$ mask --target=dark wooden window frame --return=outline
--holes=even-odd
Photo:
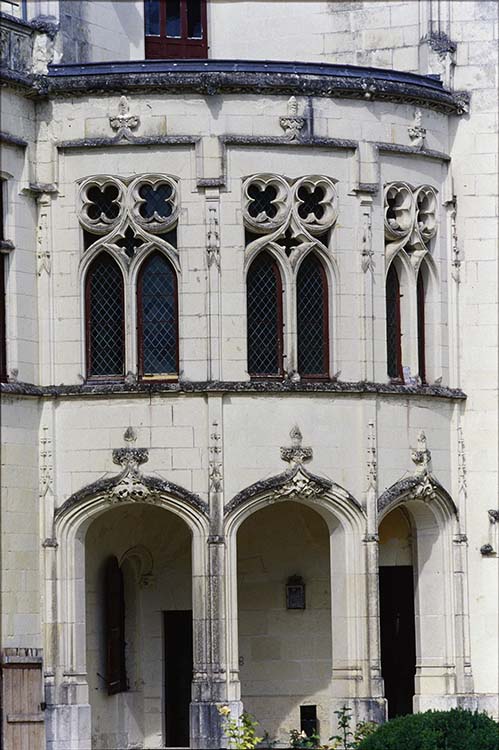
[[[126,334],[125,325],[124,294],[124,282],[123,275],[119,266],[110,254],[103,251],[94,257],[88,267],[85,278],[85,334],[86,340],[85,344],[86,354],[86,376],[87,380],[96,381],[122,381],[124,377],[126,364],[125,355],[125,338]],[[91,281],[95,263],[103,254],[107,254],[114,264],[115,263],[120,273],[120,301],[122,312],[122,348],[123,370],[122,374],[110,375],[96,375],[92,374],[92,357],[91,334],[91,297],[90,293]]]
[[[283,287],[282,276],[277,262],[273,255],[264,249],[261,253],[257,254],[249,266],[246,281],[246,289],[247,287],[249,274],[254,263],[260,258],[261,254],[266,253],[272,260],[272,268],[276,282],[277,322],[276,328],[277,330],[277,350],[278,372],[273,374],[249,372],[251,380],[281,380],[284,375],[284,328],[283,305],[283,297],[284,291]],[[247,329],[247,340],[249,343],[249,332]],[[249,350],[248,352],[248,370],[249,368]],[[247,325],[249,323],[247,315]]]
[[[166,30],[167,14],[170,0],[160,0],[160,35],[145,35],[145,59],[187,59],[191,58],[198,59],[205,59],[208,55],[207,30],[207,0],[201,0],[202,38],[188,38],[187,33],[187,0],[180,0],[181,37],[166,37]]]
[[[7,345],[6,314],[7,310],[6,299],[6,287],[5,283],[6,267],[6,255],[0,252],[0,382],[7,382]]]
[[[175,269],[168,258],[162,254],[163,259],[171,266],[174,280],[175,329],[176,351],[176,372],[171,374],[167,373],[149,376],[144,375],[143,327],[142,304],[142,283],[143,273],[149,261],[157,250],[152,253],[148,254],[141,264],[137,277],[136,290],[137,314],[137,348],[138,370],[139,378],[148,380],[177,380],[179,371],[179,315],[178,292],[178,277]]]
[[[421,265],[417,277],[417,317],[418,339],[418,373],[422,383],[426,383],[426,338],[425,334],[426,322],[426,313],[425,309],[426,297],[426,289],[425,280],[423,276],[423,269]]]
[[[402,354],[402,341],[401,318],[400,300],[401,296],[400,291],[400,282],[397,270],[393,262],[391,263],[386,279],[385,294],[386,301],[387,329],[387,364],[388,374],[391,379],[403,381]],[[394,351],[390,351],[389,322],[388,311],[389,301],[389,285],[394,279],[393,297],[395,301],[395,317],[396,339],[396,347]],[[396,374],[390,373],[392,356],[394,358]]]
[[[303,380],[328,380],[330,376],[329,358],[330,358],[329,338],[330,334],[329,323],[329,284],[325,268],[323,263],[316,253],[312,253],[319,266],[321,275],[324,304],[322,326],[322,333],[324,345],[323,360],[323,372],[315,374],[305,374],[299,373]],[[299,301],[298,297],[299,293],[298,282],[299,274],[303,264],[301,264],[296,278],[296,308],[298,316],[298,309]],[[297,325],[297,357],[300,345]]]

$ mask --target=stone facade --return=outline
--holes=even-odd
[[[27,21],[2,4],[2,39],[1,173],[5,212],[3,245],[6,273],[7,382],[2,383],[1,632],[2,662],[37,652],[29,663],[44,682],[33,702],[47,704],[39,721],[49,750],[166,746],[162,612],[193,610],[193,672],[190,714],[190,747],[220,747],[219,705],[251,710],[282,746],[300,722],[300,705],[315,705],[323,740],[335,732],[334,710],[347,702],[357,719],[384,719],[386,704],[381,668],[378,566],[413,565],[416,663],[413,710],[461,705],[499,715],[497,665],[499,524],[497,518],[497,417],[497,5],[491,2],[229,2],[210,0],[208,11],[209,59],[204,71],[143,63],[143,3],[96,2],[29,2]],[[138,377],[136,283],[144,257],[159,246],[178,277],[179,377],[153,381]],[[103,248],[117,260],[125,288],[125,377],[110,383],[87,378],[84,282],[92,260]],[[278,379],[251,379],[248,370],[246,279],[252,259],[267,248],[275,258],[283,278],[284,372]],[[313,381],[299,376],[296,295],[298,269],[311,250],[320,258],[328,281],[328,379]],[[128,691],[108,696],[103,680],[101,569],[107,555],[117,556],[125,577]],[[140,220],[133,188],[141,182],[174,185],[176,244]],[[385,279],[391,263],[400,275],[403,379],[390,380],[387,371]],[[88,241],[87,186],[118,185],[119,218]],[[426,384],[418,376],[417,273],[424,267],[426,290]],[[277,217],[255,219],[249,210],[250,187],[276,190]],[[299,186],[325,191],[327,211],[321,219],[299,215]],[[285,609],[285,581],[296,574],[306,582],[306,610]],[[130,225],[143,241],[130,259],[117,243]],[[271,62],[247,68],[215,62],[233,59]],[[289,229],[297,242],[288,253],[279,242]],[[117,59],[115,67],[91,66]],[[4,716],[4,737],[12,727]]]

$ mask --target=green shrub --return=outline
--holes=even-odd
[[[449,711],[432,711],[396,718],[380,726],[374,733],[362,740],[358,746],[358,750],[499,750],[499,728],[497,723],[485,714],[461,709],[453,709]]]

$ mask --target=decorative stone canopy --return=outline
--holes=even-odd
[[[110,504],[139,502],[152,504],[156,503],[160,495],[172,495],[182,500],[190,505],[205,516],[209,515],[208,505],[199,496],[172,482],[153,476],[143,475],[140,466],[148,461],[148,448],[127,448],[113,449],[113,461],[122,467],[122,471],[115,477],[101,479],[79,490],[68,498],[54,513],[57,520],[76,506],[82,505],[92,497],[105,496]]]

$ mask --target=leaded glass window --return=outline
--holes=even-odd
[[[425,286],[422,267],[421,267],[418,274],[417,283],[417,315],[418,337],[418,370],[420,379],[424,384],[426,381],[426,367],[425,344]]]
[[[102,252],[92,263],[86,276],[86,312],[87,334],[87,369],[89,377],[115,377],[124,375],[124,323],[123,300],[123,276],[118,266],[108,253]]]
[[[250,375],[258,377],[271,376],[277,377],[282,375],[283,341],[282,296],[282,285],[280,273],[275,261],[269,253],[261,252],[251,264],[247,277],[247,308],[248,370]]]
[[[172,266],[162,253],[155,252],[144,261],[139,274],[137,292],[139,373],[142,377],[177,374],[178,370],[178,326],[177,283],[176,274]]]
[[[402,379],[401,342],[400,294],[400,288],[398,275],[394,264],[392,262],[387,276],[386,285],[386,328],[387,350],[387,368],[389,377],[392,378]]]
[[[327,377],[329,373],[328,318],[328,288],[326,275],[322,264],[317,256],[311,252],[305,259],[299,269],[297,280],[297,316],[298,338],[298,372],[303,377]]]

